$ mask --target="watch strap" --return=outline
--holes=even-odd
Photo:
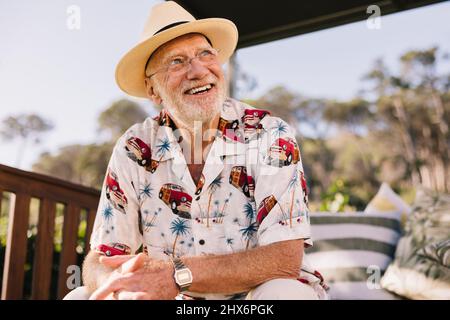
[[[174,279],[176,284],[181,292],[187,291],[190,286],[192,282],[192,274],[189,268],[185,265],[181,259],[177,257],[172,257],[171,260],[174,267]],[[187,283],[180,283],[180,282],[176,274],[182,272],[188,272],[191,278],[191,281]]]

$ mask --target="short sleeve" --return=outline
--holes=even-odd
[[[133,181],[137,181],[137,169],[134,163],[127,156],[125,146],[125,134],[117,142],[115,146],[106,171],[97,212],[90,243],[92,250],[100,250],[104,252],[103,248],[107,248],[111,255],[122,254],[133,254],[139,249],[142,243],[142,235],[139,229],[139,225],[140,207]]]
[[[312,246],[308,208],[307,189],[299,147],[293,130],[288,124],[279,118],[271,117],[271,121],[267,123],[258,145],[258,163],[256,167],[255,192],[255,197],[257,216],[256,221],[258,225],[257,240],[259,245],[265,245],[281,241],[299,239],[305,239],[305,246]]]

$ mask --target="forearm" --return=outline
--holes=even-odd
[[[83,263],[83,269],[82,273],[83,277],[83,284],[89,288],[87,289],[91,292],[95,291],[110,275],[114,270],[113,268],[103,265],[98,259],[102,256],[98,253],[91,250],[86,257]]]
[[[248,291],[262,283],[272,279],[281,278],[290,278],[294,279],[298,277],[300,267],[303,255],[303,240],[290,240],[276,243],[237,253],[222,255],[213,255],[194,257],[188,257],[182,258],[186,266],[190,268],[193,274],[193,282],[188,291],[202,293],[214,293],[231,294]]]

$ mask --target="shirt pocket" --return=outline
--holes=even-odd
[[[201,255],[210,254],[225,254],[233,252],[232,248],[227,243],[227,226],[225,222],[220,223],[209,221],[209,227],[205,220],[203,223],[199,222],[194,222],[192,227],[195,240],[194,242],[195,244],[196,253]]]

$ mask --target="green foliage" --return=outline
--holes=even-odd
[[[44,152],[33,166],[33,170],[40,173],[49,174],[56,177],[76,183],[96,188],[100,188],[103,181],[109,159],[111,155],[113,147],[111,142],[100,144],[76,145],[70,145],[60,148],[58,152],[54,155]]]
[[[272,114],[288,120],[295,125],[299,133],[298,140],[300,144],[305,172],[310,189],[310,206],[317,208],[331,208],[341,210],[345,207],[362,210],[377,191],[382,182],[387,182],[400,193],[410,195],[415,186],[421,184],[435,190],[450,191],[450,72],[438,73],[438,66],[444,59],[448,59],[449,54],[441,54],[438,48],[434,47],[429,49],[408,51],[399,58],[400,72],[396,75],[386,67],[381,59],[375,61],[373,68],[364,75],[364,88],[355,97],[345,101],[321,99],[311,99],[279,86],[272,89],[258,99],[248,102],[253,105],[271,110]],[[335,190],[337,181],[344,181],[345,190]]]
[[[54,154],[44,152],[39,158],[33,166],[33,170],[37,172],[50,175],[79,184],[96,188],[100,188],[102,184],[109,160],[116,140],[130,127],[134,124],[145,120],[148,115],[141,106],[130,100],[123,99],[115,102],[99,115],[98,122],[100,131],[108,133],[109,139],[104,143],[79,144],[63,146]]]
[[[109,107],[100,114],[98,118],[98,123],[100,131],[105,131],[109,134],[111,141],[115,141],[121,135],[131,126],[136,123],[142,122],[148,117],[148,113],[139,105],[131,100],[126,99],[122,99],[115,102]]]
[[[351,190],[347,187],[342,179],[338,179],[332,183],[329,187],[327,191],[322,195],[321,200],[320,211],[324,211],[335,212],[343,211],[348,208],[350,198],[350,194]]]

